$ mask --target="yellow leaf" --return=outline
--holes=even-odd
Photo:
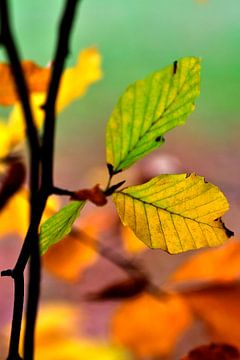
[[[9,125],[9,136],[11,140],[12,147],[15,147],[25,139],[25,122],[21,104],[18,101],[14,106],[9,116],[8,127]],[[44,118],[44,111],[40,108],[44,103],[46,97],[46,93],[36,93],[30,95],[30,101],[35,122],[37,128],[41,128]]]
[[[4,158],[5,157],[10,153],[11,149],[11,138],[9,135],[9,128],[7,124],[1,121],[0,122],[0,158]]]
[[[227,240],[233,233],[225,227],[220,217],[228,210],[229,206],[224,194],[214,185],[205,182],[203,177],[192,174],[189,176],[185,174],[180,175],[161,175],[142,185],[133,186],[117,192],[113,195],[113,199],[116,205],[118,213],[124,225],[128,225],[141,240],[148,246],[152,248],[159,248],[170,253],[177,253],[206,246],[218,246]]]
[[[240,278],[240,242],[237,240],[232,240],[221,247],[217,249],[209,249],[199,254],[197,254],[192,257],[179,267],[170,278],[170,283],[186,283],[198,281],[199,282],[218,282],[218,283],[234,281]]]
[[[173,351],[178,339],[191,323],[191,315],[188,308],[180,297],[175,295],[162,298],[157,298],[147,294],[144,294],[134,299],[126,302],[121,305],[115,314],[112,320],[112,337],[115,343],[123,345],[132,350],[137,356],[149,358],[156,356],[167,356]]]
[[[101,62],[100,56],[96,48],[89,48],[82,51],[79,55],[78,60],[74,68],[70,68],[65,70],[61,81],[59,93],[57,101],[57,111],[59,112],[73,101],[80,97],[84,95],[88,87],[93,83],[100,79],[102,75],[100,66]]]
[[[133,359],[129,353],[125,350],[119,347],[99,342],[96,342],[88,340],[76,340],[66,340],[60,343],[56,343],[43,347],[37,351],[36,360],[91,360],[129,360]]]

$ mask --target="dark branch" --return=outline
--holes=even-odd
[[[59,36],[52,74],[46,103],[44,107],[45,113],[45,121],[41,159],[42,163],[41,189],[39,191],[40,175],[39,171],[40,161],[40,148],[38,136],[33,117],[29,100],[28,90],[15,44],[11,31],[7,4],[7,0],[0,0],[0,17],[1,25],[0,40],[7,52],[9,60],[11,64],[17,90],[22,106],[26,124],[26,130],[30,151],[30,185],[31,207],[31,218],[30,225],[19,256],[15,266],[13,270],[2,271],[2,276],[12,276],[15,283],[14,306],[10,344],[9,355],[8,359],[21,359],[18,352],[19,344],[19,338],[21,326],[24,294],[24,281],[23,272],[31,255],[26,325],[24,344],[24,360],[33,360],[34,344],[34,331],[39,297],[40,285],[40,273],[41,267],[39,249],[38,228],[47,199],[50,194],[53,187],[53,163],[54,141],[55,117],[55,105],[62,72],[63,71],[65,59],[68,53],[69,40],[77,4],[80,0],[68,0],[64,10],[59,32]]]
[[[30,151],[32,173],[30,186],[36,187],[36,183],[38,187],[39,150],[39,141],[36,126],[35,128],[34,120],[30,104],[28,90],[17,49],[12,35],[10,23],[9,18],[9,13],[7,4],[7,0],[0,0],[0,17],[1,21],[0,34],[1,41],[7,53],[10,62],[12,67],[12,71],[14,78],[19,98],[20,99],[23,111],[25,117],[26,125],[27,138],[29,143]]]
[[[78,0],[67,0],[59,28],[57,45],[53,63],[52,75],[50,80],[48,94],[44,107],[45,113],[44,130],[42,150],[43,176],[43,183],[44,187],[49,189],[53,187],[53,166],[54,144],[55,120],[55,114],[56,101],[62,73],[64,68],[65,60],[69,52],[69,43],[71,31],[77,6],[80,1]]]
[[[2,45],[4,46],[11,65],[17,91],[21,103],[26,124],[26,130],[28,142],[30,150],[30,173],[31,219],[33,218],[34,208],[37,204],[37,196],[39,181],[39,141],[30,104],[28,90],[17,49],[12,35],[9,17],[8,5],[6,0],[0,0],[0,21],[1,25],[0,32],[0,37]],[[24,296],[24,283],[23,270],[19,272],[14,270],[12,271],[14,282],[14,306],[10,341],[9,354],[9,359],[20,359],[18,351],[22,317]]]
[[[43,201],[41,214],[45,206],[48,197],[54,188],[53,184],[54,152],[55,124],[55,110],[57,97],[61,78],[66,58],[68,54],[69,42],[73,24],[74,18],[79,0],[67,0],[65,6],[60,24],[56,50],[53,62],[53,67],[46,102],[43,107],[45,113],[42,148],[42,172],[40,198]],[[33,244],[30,267],[29,292],[27,307],[27,312],[26,327],[24,339],[24,360],[32,360],[34,351],[34,333],[37,311],[40,287],[40,262],[39,245],[37,240],[37,246]],[[39,223],[41,219],[41,215],[36,220]],[[37,239],[39,234],[35,233]]]
[[[72,191],[69,190],[56,187],[53,187],[51,193],[56,195],[65,196],[70,196],[70,197],[74,196],[74,193],[76,192]]]

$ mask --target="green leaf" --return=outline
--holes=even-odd
[[[41,255],[47,252],[48,248],[52,245],[62,240],[65,236],[69,234],[72,228],[73,224],[79,215],[81,210],[85,204],[85,201],[71,201],[68,205],[64,206],[61,210],[48,219],[41,225],[40,230],[40,249]]]
[[[223,193],[215,186],[209,183],[206,183],[203,177],[192,174],[189,176],[185,174],[179,175],[161,175],[144,184],[127,188],[114,194],[113,199],[116,205],[118,213],[124,225],[128,225],[141,240],[148,246],[152,248],[159,248],[170,253],[178,253],[207,246],[211,247],[220,245],[230,237],[233,233],[225,227],[220,217],[229,209],[229,205]]]
[[[119,100],[108,122],[106,132],[106,141],[107,163],[113,165],[113,171],[116,172],[128,167],[147,154],[157,148],[164,142],[163,135],[176,126],[184,124],[188,115],[195,109],[194,102],[200,91],[200,59],[193,57],[186,57],[160,71],[154,73],[143,80],[140,80],[129,86]]]

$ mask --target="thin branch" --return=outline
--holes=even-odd
[[[30,150],[30,184],[31,220],[33,216],[34,209],[37,204],[37,196],[39,181],[39,159],[40,149],[38,136],[36,127],[35,126],[30,104],[28,90],[17,49],[13,37],[11,30],[9,14],[7,0],[0,0],[0,21],[1,25],[0,32],[0,37],[2,45],[4,45],[7,54],[12,67],[12,71],[15,81],[16,87],[23,111],[25,117],[27,138]],[[18,351],[22,317],[24,296],[24,282],[23,271],[18,272],[13,269],[12,276],[14,280],[14,303],[12,324],[11,331],[9,351],[9,359],[20,359]]]
[[[54,186],[52,189],[51,193],[55,195],[64,196],[68,196],[73,197],[75,193],[76,192],[66,189],[59,188]]]
[[[25,79],[17,49],[15,44],[11,30],[10,21],[9,22],[10,17],[8,8],[7,4],[7,0],[0,0],[0,15],[1,19],[0,36],[1,42],[4,46],[6,50],[8,57],[12,67],[12,70],[15,81],[16,87],[23,111],[25,117],[26,125],[27,139],[29,143],[31,160],[30,158],[31,167],[32,171],[31,182],[30,187],[37,188],[38,186],[39,155],[39,142],[37,130],[34,121],[29,99],[28,88]],[[36,194],[34,194],[35,198],[36,201]]]
[[[81,1],[77,0],[67,0],[65,6],[59,28],[57,44],[56,50],[53,63],[53,67],[46,102],[43,108],[45,112],[44,126],[42,148],[42,169],[41,188],[40,192],[42,196],[44,208],[48,197],[54,188],[53,183],[54,157],[55,122],[55,110],[57,97],[62,73],[64,69],[65,61],[69,51],[69,42],[75,15],[77,8],[77,4]],[[24,359],[29,360],[33,360],[34,346],[34,333],[37,311],[40,287],[40,264],[39,241],[37,245],[33,246],[30,266],[29,291],[27,306],[26,328],[24,336]]]
[[[110,247],[99,243],[98,241],[81,230],[73,229],[72,232],[73,236],[81,242],[95,251],[101,256],[108,261],[116,266],[127,274],[129,278],[137,278],[146,280],[146,286],[145,291],[146,291],[155,296],[159,297],[167,294],[167,291],[156,286],[151,280],[149,275],[142,269],[138,263],[134,262],[129,258],[123,255],[117,251]]]
[[[54,145],[55,119],[56,112],[55,111],[57,97],[62,73],[64,68],[65,60],[69,52],[69,41],[74,18],[79,0],[67,0],[59,28],[57,45],[53,65],[52,75],[50,80],[48,94],[45,105],[42,107],[45,111],[44,132],[43,139],[42,152],[43,160],[42,158],[43,169],[42,167],[43,175],[43,183],[44,187],[49,189],[53,187],[53,167]]]

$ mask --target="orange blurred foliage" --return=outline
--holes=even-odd
[[[148,356],[166,356],[172,351],[182,333],[190,326],[192,319],[191,313],[181,297],[177,295],[167,296],[163,298],[157,298],[145,293],[138,297],[124,302],[116,312],[112,320],[111,327],[112,337],[114,342],[125,346],[132,350],[136,355],[141,357]]]

